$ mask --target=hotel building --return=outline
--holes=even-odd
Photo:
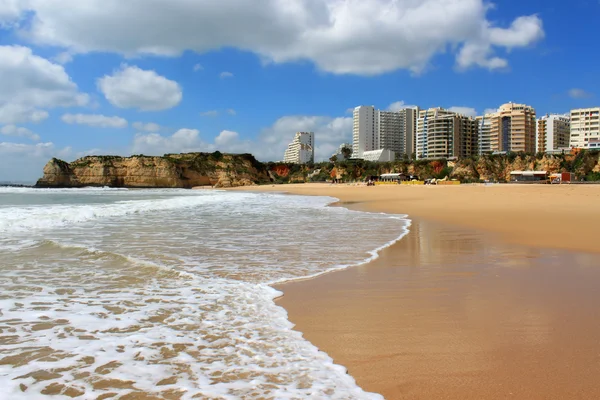
[[[536,152],[540,152],[545,153],[558,151],[562,149],[568,149],[570,140],[570,115],[548,114],[537,120],[536,147]]]
[[[292,142],[288,146],[285,152],[283,161],[286,163],[301,164],[309,163],[314,161],[314,132],[297,132]]]
[[[534,108],[524,104],[508,103],[501,106],[496,113],[486,115],[485,118],[489,118],[491,122],[490,133],[490,150],[494,152],[521,152],[534,153],[536,149],[536,113]]]
[[[362,158],[364,153],[375,150],[390,150],[394,153],[396,158],[400,158],[405,154],[409,156],[414,153],[414,143],[416,116],[417,111],[413,108],[408,108],[397,111],[387,111],[377,110],[372,106],[360,106],[355,108],[353,115],[353,157]]]
[[[417,122],[416,143],[416,155],[417,159],[425,159],[463,157],[468,157],[478,153],[479,123],[476,119],[464,116],[442,108],[431,108],[427,110],[420,110]]]
[[[378,132],[377,115],[375,108],[372,106],[359,106],[354,109],[353,116],[353,157],[358,158],[362,158],[364,152],[375,150],[379,148],[378,138],[375,132]]]
[[[479,130],[478,145],[478,149],[477,153],[481,155],[487,153],[492,152],[491,145],[491,125],[492,119],[487,115],[475,117],[478,123]]]
[[[575,148],[588,149],[600,149],[600,127],[599,123],[600,113],[600,107],[596,107],[592,108],[576,109],[571,110],[570,115],[571,124],[570,129],[570,146]]]

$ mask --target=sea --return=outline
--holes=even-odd
[[[0,400],[49,399],[381,399],[379,394],[364,392],[346,370],[295,331],[284,310],[274,302],[282,293],[271,287],[277,283],[306,278],[363,264],[377,257],[377,252],[401,239],[408,231],[411,222],[405,216],[358,212],[330,205],[336,198],[211,190],[132,190],[103,188],[57,189],[0,188]]]

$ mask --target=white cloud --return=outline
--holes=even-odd
[[[577,99],[589,98],[593,96],[593,94],[588,92],[583,89],[577,88],[573,88],[568,91],[568,95],[572,98]]]
[[[38,123],[48,118],[50,114],[46,111],[37,109],[24,105],[10,104],[0,105],[0,123],[12,124],[26,122]]]
[[[529,46],[541,40],[544,36],[543,24],[541,19],[537,15],[519,17],[513,21],[509,28],[504,28],[492,27],[488,21],[483,21],[480,29],[480,33],[477,37],[466,40],[457,57],[457,64],[460,69],[465,69],[472,66],[480,66],[491,70],[502,69],[508,67],[508,60],[500,57],[494,56],[494,48],[501,47],[509,51],[510,49]]]
[[[221,79],[232,78],[234,77],[234,74],[230,72],[226,71],[222,72],[219,75]]]
[[[167,137],[155,133],[143,134],[137,134],[134,138],[132,150],[132,154],[159,155],[170,153],[193,152],[198,151],[208,151],[200,139],[198,130],[185,128],[179,130],[172,135]]]
[[[469,107],[458,106],[454,106],[447,109],[450,111],[463,115],[470,117],[475,117],[478,115],[476,109]]]
[[[157,132],[161,130],[161,126],[159,124],[153,123],[134,122],[132,125],[134,129],[139,130],[137,131],[153,132]]]
[[[391,103],[387,108],[388,111],[395,111],[393,112],[399,111],[403,109],[410,108],[414,108],[417,106],[413,105],[409,105],[407,104],[403,101],[396,101],[398,102]]]
[[[53,57],[53,60],[63,65],[68,63],[72,61],[73,59],[73,55],[66,51],[60,53]]]
[[[24,137],[34,141],[39,141],[40,137],[39,135],[26,128],[22,127],[18,127],[14,125],[7,125],[0,128],[0,134],[8,136],[20,137]]]
[[[51,0],[28,0],[28,7],[35,16],[21,26],[22,35],[35,43],[57,46],[75,52],[116,52],[128,56],[148,54],[167,56],[177,56],[188,50],[201,53],[227,47],[231,47],[256,53],[263,61],[279,63],[310,60],[321,70],[339,74],[375,75],[399,69],[422,71],[436,54],[459,50],[457,63],[462,69],[474,65],[494,69],[506,66],[507,61],[495,55],[497,50],[527,47],[543,37],[542,21],[536,15],[517,17],[506,29],[496,25],[486,17],[491,5],[485,0],[262,0],[259,6],[249,0],[223,0],[217,7],[213,1],[172,0],[168,2],[141,0],[62,0],[60,8]],[[14,6],[7,13],[13,20],[23,6]]]
[[[224,146],[235,142],[239,139],[239,135],[238,133],[233,131],[223,130],[215,139],[214,141],[216,145],[220,146]]]
[[[115,116],[109,117],[103,115],[93,114],[64,114],[61,119],[64,122],[68,124],[74,124],[87,125],[92,127],[113,128],[124,128],[128,126],[128,121],[120,117]]]
[[[199,64],[195,64],[193,68],[193,71],[198,72],[196,71],[200,71],[204,69],[202,65],[198,63]]]
[[[0,181],[4,181],[34,183],[39,178],[43,175],[43,166],[53,157],[57,157],[63,159],[67,159],[72,155],[72,151],[70,147],[59,149],[51,142],[32,144],[24,144],[8,142],[0,142]]]
[[[106,75],[97,81],[98,87],[110,103],[120,108],[133,108],[145,111],[154,111],[170,109],[178,105],[182,98],[182,89],[178,83],[159,75],[155,71],[149,70],[143,70],[135,66],[122,65],[120,70],[115,71],[111,76]]]
[[[484,115],[491,114],[498,112],[498,108],[486,108],[484,111]]]
[[[199,114],[204,117],[214,117],[218,116],[218,111],[216,110],[210,110],[202,112]]]
[[[9,27],[18,20],[22,12],[26,10],[25,3],[23,0],[0,0],[0,27]]]
[[[30,48],[19,46],[0,46],[0,123],[13,124],[24,122],[38,122],[48,117],[48,112],[42,109],[47,108],[81,106],[87,104],[89,100],[88,96],[79,92],[77,86],[70,78],[61,65],[55,64],[44,58],[34,55]]]
[[[234,116],[238,113],[233,109],[227,109],[226,112],[230,115]]]

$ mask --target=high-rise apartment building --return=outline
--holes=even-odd
[[[576,148],[587,149],[591,148],[596,149],[600,140],[600,127],[599,123],[600,115],[600,107],[593,107],[595,108],[573,109],[570,113],[570,146]]]
[[[292,142],[288,146],[284,155],[284,163],[304,164],[314,161],[314,132],[297,132]]]
[[[360,106],[355,108],[353,115],[353,157],[362,158],[364,152],[383,149],[390,150],[395,153],[396,157],[400,157],[405,154],[409,156],[414,153],[414,138],[415,134],[416,110],[413,108],[408,108],[397,111],[387,111],[377,110],[372,106]]]
[[[364,152],[378,149],[379,144],[375,134],[378,132],[377,119],[377,114],[375,108],[372,106],[359,106],[354,109],[353,116],[353,157],[361,158]]]
[[[476,119],[458,114],[442,108],[431,108],[426,110],[420,110],[417,122],[416,143],[416,153],[417,159],[438,158],[467,157],[478,153],[479,124]]]
[[[491,146],[491,125],[492,119],[487,115],[475,117],[477,121],[479,126],[478,149],[477,153],[481,155],[492,151]]]
[[[570,115],[548,114],[537,120],[536,145],[536,152],[542,152],[542,153],[558,151],[558,150],[568,148],[570,139]]]
[[[508,103],[501,106],[496,113],[485,115],[491,120],[490,137],[490,145],[491,151],[504,152],[521,152],[534,153],[536,149],[536,114],[534,108],[524,104]]]

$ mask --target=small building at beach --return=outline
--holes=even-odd
[[[510,174],[510,182],[545,182],[548,177],[548,171],[512,171]]]

